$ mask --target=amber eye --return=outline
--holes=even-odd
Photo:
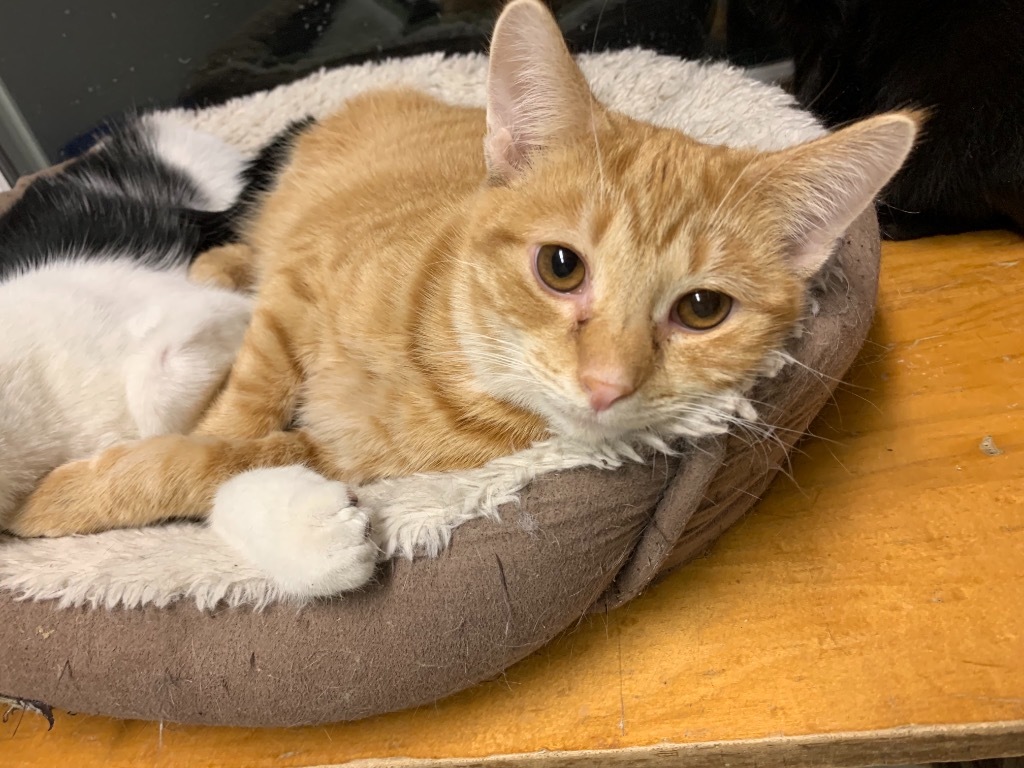
[[[706,289],[699,289],[686,294],[679,299],[673,310],[673,319],[685,327],[693,330],[702,331],[710,330],[724,321],[731,311],[733,301],[731,297],[723,293]]]
[[[581,285],[586,275],[586,269],[583,259],[576,253],[563,245],[543,245],[538,250],[536,266],[540,278],[547,286],[556,291],[565,293],[573,291]]]

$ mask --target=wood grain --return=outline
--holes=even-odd
[[[1024,752],[1024,321],[1024,241],[998,232],[886,245],[879,313],[873,334],[856,367],[791,463],[792,478],[777,482],[756,510],[722,537],[710,556],[681,569],[625,608],[590,620],[494,681],[429,707],[351,724],[287,730],[214,729],[120,721],[59,713],[52,733],[37,716],[13,714],[0,729],[0,762],[5,766],[305,766],[365,759],[376,765],[399,765],[397,758],[464,758],[426,764],[476,766],[485,755],[516,755],[484,764],[588,765],[600,758],[607,765],[750,764],[839,764],[990,757]],[[1002,453],[989,456],[978,447],[988,434]]]

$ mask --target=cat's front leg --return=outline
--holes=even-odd
[[[211,527],[222,539],[270,578],[284,596],[301,598],[328,596],[359,588],[371,579],[379,551],[369,536],[370,518],[344,483],[332,481],[301,465],[252,470],[231,479],[217,491],[209,521]]]
[[[204,519],[210,512],[217,489],[233,476],[253,468],[286,466],[303,463],[318,466],[319,454],[315,444],[301,431],[274,433],[255,440],[233,440],[221,438],[169,435],[116,445],[93,458],[65,464],[50,472],[5,525],[6,529],[19,536],[58,536],[153,524],[171,518]]]

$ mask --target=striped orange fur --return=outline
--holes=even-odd
[[[30,499],[11,527],[25,535],[51,535],[148,524],[167,515],[204,517],[219,483],[252,467],[306,462],[328,476],[357,484],[383,477],[478,466],[554,433],[597,442],[658,428],[710,394],[747,388],[804,313],[807,281],[828,257],[832,244],[901,163],[913,138],[916,119],[906,114],[879,117],[794,149],[769,154],[704,145],[681,134],[610,112],[595,101],[546,9],[537,0],[514,0],[500,19],[492,47],[488,111],[446,105],[419,93],[400,90],[364,94],[302,135],[284,172],[246,231],[245,243],[197,262],[197,276],[243,286],[254,279],[258,308],[228,383],[192,437],[177,436],[117,447],[103,456],[57,469]],[[587,275],[577,290],[558,294],[536,277],[539,246],[564,245],[583,258]],[[716,327],[700,332],[681,326],[675,313],[680,298],[700,289],[731,297],[730,314]]]

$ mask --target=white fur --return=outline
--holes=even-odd
[[[453,530],[464,522],[481,517],[499,521],[499,506],[517,501],[519,492],[535,478],[548,472],[587,466],[613,470],[629,460],[640,460],[639,456],[628,443],[607,444],[600,448],[563,439],[553,438],[510,456],[497,459],[478,469],[447,473],[425,473],[403,478],[381,480],[358,490],[360,503],[371,510],[373,536],[384,558],[402,556],[410,559],[417,556],[435,557],[448,546]]]
[[[7,542],[0,551],[0,586],[34,599],[56,599],[63,605],[163,605],[185,596],[206,609],[218,603],[260,605],[290,597],[280,584],[238,555],[259,558],[268,532],[285,520],[280,514],[293,506],[268,507],[267,485],[260,481],[265,497],[256,488],[223,490],[216,525],[234,544],[229,545],[207,526],[179,525],[53,540]],[[679,129],[707,142],[775,150],[819,136],[825,132],[780,89],[745,78],[741,71],[722,64],[702,65],[638,50],[582,56],[581,65],[598,98],[612,108],[659,125]],[[554,440],[473,471],[402,478],[356,489],[361,508],[370,513],[374,537],[383,555],[435,554],[446,545],[454,527],[477,516],[496,518],[499,505],[515,500],[520,489],[541,473],[583,466],[613,468],[638,457],[627,444],[596,451]],[[208,131],[247,152],[257,149],[299,115],[325,116],[354,95],[379,86],[410,85],[457,104],[484,106],[486,57],[430,55],[318,72],[300,81],[197,113],[178,111],[173,116],[183,124]],[[715,407],[685,423],[690,436],[722,432],[733,418],[751,418],[753,412],[741,393],[729,393]],[[303,527],[290,533],[291,550],[282,545],[259,564],[272,571],[285,561],[311,556],[306,543],[318,514],[305,514]],[[338,493],[315,507],[344,513],[346,499]],[[324,574],[323,562],[302,564],[312,572],[311,584]],[[263,520],[262,528],[247,527],[251,514]],[[658,434],[644,440],[657,447],[664,447]],[[766,362],[766,373],[774,372],[778,358]]]
[[[581,55],[577,59],[595,95],[606,106],[657,125],[678,129],[708,143],[767,150],[783,148],[824,135],[826,131],[782,89],[746,77],[743,71],[727,64],[684,61],[637,48],[615,52]],[[255,152],[299,115],[326,116],[356,95],[375,88],[409,86],[457,105],[485,107],[487,58],[481,54],[448,56],[439,53],[320,71],[298,81],[197,112],[182,110],[170,111],[181,122],[221,138],[245,152]]]
[[[192,426],[229,369],[248,323],[251,302],[242,296],[188,282],[184,270],[160,271],[121,260],[84,262],[55,262],[12,279],[0,287],[0,525],[46,472],[67,461],[84,458],[123,440],[182,431]]]
[[[222,540],[241,553],[281,590],[291,596],[302,598],[336,594],[363,586],[372,576],[378,551],[368,536],[370,521],[365,511],[356,507],[345,484],[330,481],[301,465],[248,471],[231,479],[218,490],[209,524]]]
[[[155,151],[164,161],[181,171],[199,186],[204,198],[195,202],[195,206],[201,210],[216,211],[225,210],[236,201],[243,188],[242,173],[247,162],[247,156],[241,151],[208,133],[194,129],[175,115],[157,113],[144,116],[142,120],[151,129]]]

